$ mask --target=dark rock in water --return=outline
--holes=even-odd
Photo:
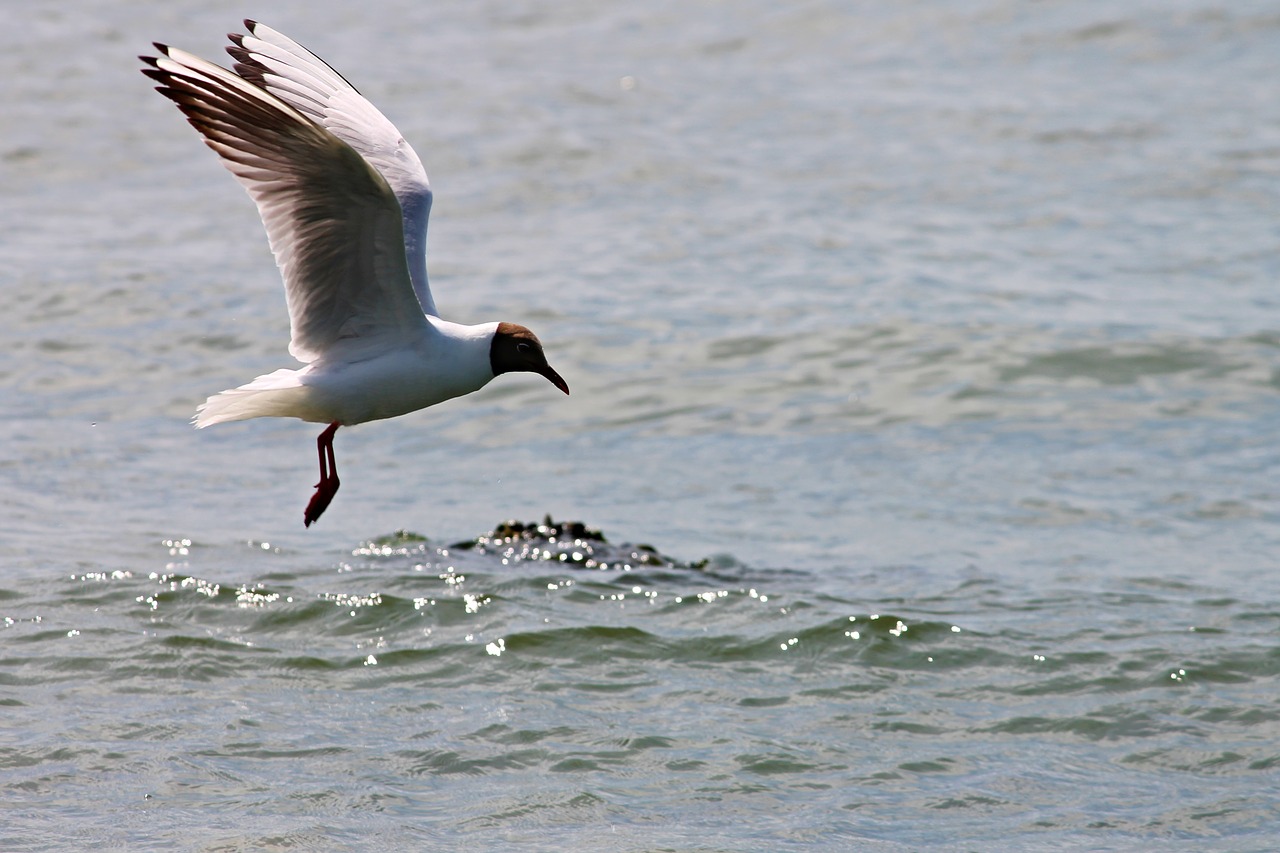
[[[551,561],[600,570],[628,570],[642,566],[680,566],[685,564],[661,554],[651,546],[627,544],[615,545],[609,543],[601,532],[579,521],[555,521],[548,514],[541,523],[510,520],[498,524],[494,530],[475,539],[457,543],[450,547],[500,556],[509,562],[522,561]]]
[[[528,523],[512,520],[502,522],[490,533],[485,536],[491,539],[510,539],[519,538],[555,541],[566,538],[605,543],[605,538],[599,530],[587,527],[584,523],[578,521],[562,522],[556,523],[548,513],[542,523]]]
[[[370,540],[370,545],[390,547],[400,547],[429,542],[428,537],[403,529],[399,529],[390,534],[380,536]]]

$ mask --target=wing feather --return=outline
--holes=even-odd
[[[143,72],[158,82],[157,91],[174,102],[255,201],[284,281],[291,323],[290,353],[301,362],[312,362],[336,344],[375,352],[399,344],[427,328],[407,267],[400,205],[384,177],[357,150],[289,104],[250,81],[184,51],[156,43],[161,57],[143,57]]]
[[[235,60],[235,72],[299,110],[355,149],[384,177],[401,205],[408,267],[423,312],[438,315],[428,282],[425,255],[426,234],[432,199],[428,176],[417,154],[391,122],[332,67],[298,43],[271,28],[251,20],[244,21],[249,35],[230,34],[233,45],[226,49]]]

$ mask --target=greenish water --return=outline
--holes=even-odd
[[[185,3],[40,7],[0,35],[0,316],[0,776],[0,849],[741,850],[1097,849],[1272,850],[1278,830],[1280,434],[1277,198],[1280,193],[1280,23],[1269,3],[875,4],[407,4],[284,4],[266,10]],[[317,527],[300,523],[316,470],[311,425],[257,422],[197,432],[187,422],[204,396],[289,363],[282,291],[252,206],[167,102],[150,92],[133,58],[157,38],[213,58],[243,15],[259,16],[327,57],[390,115],[425,160],[436,192],[429,260],[440,309],[457,321],[520,320],[535,328],[574,396],[510,377],[432,411],[340,433],[343,489]],[[579,529],[486,532],[502,519],[549,514],[602,529],[606,543]]]
[[[1274,821],[1268,787],[1278,761],[1274,685],[1280,669],[1277,602],[1226,598],[1213,588],[1147,576],[1110,583],[1018,585],[971,567],[946,578],[913,566],[839,571],[850,592],[839,596],[811,572],[758,570],[720,559],[698,567],[670,563],[648,550],[574,538],[556,529],[465,549],[387,537],[319,570],[267,542],[220,548],[180,541],[154,550],[154,571],[73,574],[48,582],[40,594],[4,589],[6,726],[7,848],[36,849],[68,844],[67,823],[49,821],[50,804],[72,823],[104,814],[83,837],[123,848],[186,846],[197,831],[199,848],[320,847],[599,849],[601,832],[622,849],[906,849],[976,845],[989,832],[1024,850],[1074,843],[1127,847],[1228,838],[1234,848],[1265,847]],[[885,587],[913,585],[910,596]]]

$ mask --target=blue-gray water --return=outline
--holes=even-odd
[[[1280,17],[1273,2],[599,3],[115,3],[75,0],[8,14],[0,57],[0,841],[0,849],[634,850],[1273,849],[1280,834],[1280,216]],[[504,377],[470,399],[337,435],[343,489],[316,528],[300,523],[315,475],[315,425],[259,421],[196,432],[187,422],[201,399],[289,362],[282,290],[252,204],[171,106],[150,90],[133,57],[161,39],[215,59],[242,16],[261,17],[329,59],[394,120],[424,158],[436,191],[428,259],[441,311],[462,322],[510,318],[535,328],[574,394],[566,399],[537,378]],[[597,526],[617,548],[537,538],[458,549],[505,519],[547,515]]]

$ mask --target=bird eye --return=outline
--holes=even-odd
[[[527,342],[519,342],[517,345],[517,351],[523,355],[528,355],[533,352],[533,348],[531,344]]]

